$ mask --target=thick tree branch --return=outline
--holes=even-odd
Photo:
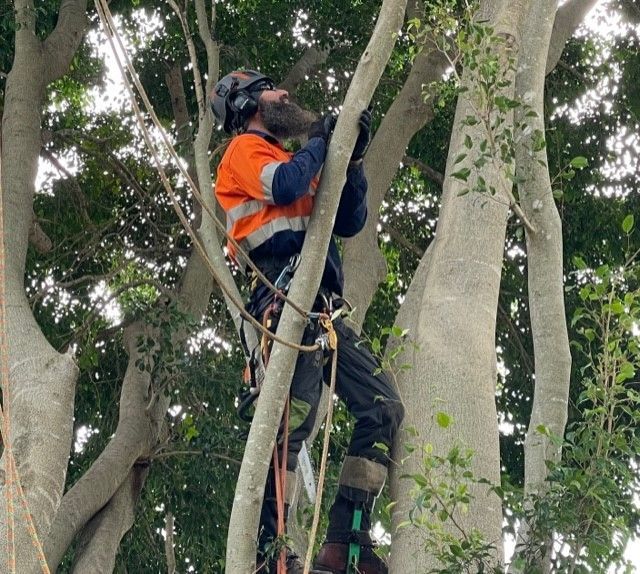
[[[47,84],[63,76],[68,70],[69,65],[83,37],[88,21],[86,16],[87,0],[63,0],[60,7],[57,24],[54,30],[45,41],[43,46],[46,65],[44,69],[44,82]]]
[[[181,64],[177,62],[170,65],[165,75],[165,80],[169,92],[174,120],[176,125],[178,145],[189,140],[191,135],[190,118],[183,83]]]
[[[50,252],[53,247],[53,243],[39,223],[34,212],[31,227],[29,231],[29,244],[40,254],[45,254]]]
[[[176,574],[176,562],[174,546],[174,518],[172,512],[167,512],[165,519],[165,553],[167,564],[167,574]]]
[[[304,52],[302,56],[293,67],[279,85],[279,88],[286,90],[290,93],[295,93],[299,84],[305,80],[308,75],[321,65],[325,63],[328,57],[329,53],[328,49],[321,50],[314,46],[311,46]]]
[[[526,231],[529,303],[535,366],[535,383],[531,417],[525,441],[525,495],[543,495],[547,488],[548,461],[560,461],[561,449],[537,430],[541,424],[548,427],[555,436],[563,436],[567,419],[571,363],[571,357],[565,316],[562,224],[552,193],[546,149],[536,152],[532,134],[544,131],[544,91],[545,77],[548,69],[545,46],[549,44],[553,35],[564,34],[558,32],[559,14],[554,19],[553,10],[557,5],[557,0],[539,0],[541,7],[532,8],[528,16],[528,23],[538,34],[525,35],[516,83],[516,98],[525,104],[515,111],[517,122],[528,126],[516,146],[516,173],[524,182],[518,186],[522,209],[535,227],[535,232]],[[541,542],[541,559],[526,565],[523,572],[531,570],[546,571],[552,540]],[[572,11],[569,28],[576,28],[578,8],[585,9],[590,2],[583,1]],[[528,524],[523,520],[519,532],[522,548],[528,544]],[[527,110],[533,110],[536,116],[526,117]]]
[[[73,574],[104,574],[114,570],[116,556],[122,538],[133,524],[135,517],[135,509],[148,473],[148,464],[141,463],[133,466],[127,477],[109,501],[92,519],[83,530],[81,534],[73,570]]]
[[[555,69],[567,42],[574,33],[577,27],[583,22],[585,17],[593,8],[597,4],[598,0],[569,0],[559,8],[556,15],[546,63],[546,75]]]
[[[414,134],[433,118],[432,102],[425,93],[425,86],[440,79],[448,63],[447,59],[430,42],[426,42],[422,50],[417,56],[405,83],[384,117],[373,139],[365,160],[365,167],[369,184],[368,201],[368,218],[366,227],[355,237],[344,242],[345,297],[353,303],[355,309],[351,316],[352,325],[356,330],[360,329],[366,313],[379,283],[386,275],[386,263],[379,249],[377,233],[378,216],[381,204],[390,186]]]
[[[158,401],[152,411],[146,411],[151,392],[151,378],[148,372],[140,370],[137,364],[138,360],[150,360],[146,352],[138,348],[139,336],[153,336],[150,329],[136,322],[126,330],[124,337],[129,357],[129,362],[123,383],[120,400],[119,421],[113,438],[89,469],[64,496],[52,528],[45,550],[50,567],[55,569],[77,533],[106,505],[122,485],[137,460],[147,454],[155,446],[168,404],[165,400]]]

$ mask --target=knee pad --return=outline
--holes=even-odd
[[[345,498],[354,502],[358,502],[366,504],[372,504],[375,499],[380,493],[384,485],[387,474],[387,468],[382,464],[365,458],[353,456],[346,456],[343,464],[339,481],[339,491]]]

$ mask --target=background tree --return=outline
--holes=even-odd
[[[175,516],[174,554],[178,570],[223,571],[226,531],[245,429],[234,416],[234,395],[242,359],[223,297],[175,216],[138,131],[123,90],[100,96],[111,83],[98,50],[105,43],[93,8],[68,0],[61,2],[16,2],[1,9],[3,239],[7,256],[5,282],[10,379],[3,389],[3,408],[9,397],[13,450],[40,536],[57,571],[159,571],[174,557],[165,555],[163,530],[168,514]],[[448,386],[464,397],[452,411],[453,396],[433,390],[424,400],[428,409],[436,396],[449,400],[432,411],[453,417],[452,425],[441,415],[418,440],[445,442],[476,417],[491,430],[486,450],[471,439],[475,474],[517,485],[524,482],[523,442],[531,411],[533,373],[540,368],[532,347],[524,227],[485,194],[455,195],[467,185],[445,172],[448,151],[466,147],[464,133],[453,121],[458,95],[450,80],[426,92],[449,64],[435,36],[403,29],[374,97],[377,130],[367,157],[371,215],[368,229],[346,245],[347,291],[357,304],[353,318],[370,335],[374,347],[382,348],[381,327],[392,325],[401,300],[402,314],[425,318],[408,336],[434,341],[440,312],[443,335],[435,347],[419,343],[412,368],[399,374],[405,401],[416,406],[424,389],[415,383],[449,362],[427,358],[431,352],[453,353],[462,365],[481,347],[468,344],[469,321],[484,296],[498,315],[493,340],[490,313],[474,323],[483,342],[483,411],[474,416],[466,388],[481,372],[474,370],[463,385]],[[133,3],[110,2],[154,107],[203,190],[220,154],[202,159],[209,135],[193,72],[195,55],[205,82],[237,66],[257,67],[295,89],[299,101],[319,111],[340,103],[375,22],[380,2],[363,1],[336,20],[337,7],[329,2],[262,2],[206,3]],[[602,25],[620,18],[607,34],[583,31],[570,41],[557,66],[559,54],[591,3],[566,2],[556,16],[547,65],[544,122],[550,179],[564,232],[564,273],[567,305],[568,318],[586,308],[579,291],[604,263],[613,271],[628,262],[637,244],[636,227],[620,227],[637,202],[637,97],[637,7],[628,1],[601,3]],[[504,243],[494,236],[493,262],[502,277],[499,292],[481,280],[464,308],[469,314],[458,330],[447,326],[448,313],[424,287],[445,281],[447,274],[431,272],[449,239],[466,246],[476,225],[493,217],[506,224]],[[592,499],[579,498],[593,472],[574,473],[577,446],[568,447],[551,477],[554,516],[567,516],[567,523],[554,522],[571,547],[610,562],[618,560],[624,544],[606,546],[612,529],[570,531],[568,522],[601,525]],[[210,222],[166,156],[162,156],[181,201],[222,271],[220,245],[205,228]],[[574,353],[570,397],[569,425],[587,421],[582,372],[598,363],[597,355]],[[407,18],[440,30],[461,18],[462,5],[408,3]],[[636,524],[627,474],[615,495],[618,532],[631,533]],[[351,421],[338,408],[330,458],[339,461]],[[36,564],[29,537],[17,521],[19,560],[26,571]],[[613,447],[605,451],[621,477],[630,453]],[[488,540],[499,545],[500,503],[496,495]],[[499,366],[496,402],[501,435],[491,415],[496,347]],[[584,348],[584,329],[583,319],[570,326],[569,337]],[[459,266],[458,293],[470,286],[472,266]],[[406,541],[418,540],[417,532],[407,529],[392,552],[396,561]],[[426,568],[434,552],[415,545],[420,557],[411,567]],[[423,260],[440,212],[439,239]],[[429,293],[420,312],[407,313],[421,293]],[[484,8],[498,23],[501,5],[485,3]],[[401,479],[405,509],[413,505],[407,482]],[[330,466],[327,500],[335,487],[337,468]],[[452,47],[446,52],[461,73],[463,61]],[[514,494],[506,497],[507,518],[513,522]],[[629,274],[619,290],[633,292],[635,279]],[[532,14],[518,10],[508,26]],[[221,133],[213,131],[210,150],[221,142]],[[471,505],[484,513],[484,495]],[[483,137],[466,153],[470,162]],[[390,530],[389,515],[383,511],[379,517]],[[388,271],[375,262],[383,253]],[[44,163],[35,185],[39,156]],[[532,524],[536,540],[546,539]],[[190,53],[184,32],[194,40]],[[3,505],[0,530],[7,524]],[[488,243],[479,255],[488,257]]]

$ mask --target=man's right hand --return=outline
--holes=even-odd
[[[308,132],[308,138],[311,139],[317,137],[321,138],[327,143],[335,127],[337,119],[336,117],[330,114],[325,114],[319,119],[312,123]]]

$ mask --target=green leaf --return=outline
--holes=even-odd
[[[470,174],[470,169],[468,168],[464,168],[460,170],[451,174],[452,176],[453,177],[459,180],[464,181],[466,182]]]
[[[457,544],[450,544],[449,548],[452,554],[457,557],[463,557],[464,555],[464,550]]]
[[[612,312],[617,315],[624,313],[625,309],[624,304],[619,300],[617,300],[612,302],[611,307]]]
[[[536,431],[540,434],[545,436],[549,436],[550,435],[550,431],[547,426],[543,425],[539,425],[536,427]]]
[[[634,218],[633,214],[628,214],[624,219],[622,223],[622,230],[627,234],[631,232],[634,226]]]
[[[627,380],[632,379],[635,375],[635,369],[631,363],[627,362],[621,365],[620,370],[616,378],[616,383],[621,383]]]
[[[447,413],[440,410],[436,415],[436,421],[438,425],[442,428],[447,428],[451,425],[452,421],[452,417]]]
[[[577,156],[571,160],[570,165],[573,168],[578,169],[582,169],[588,166],[589,164],[588,159],[582,156]]]
[[[585,270],[587,267],[587,265],[583,258],[579,256],[575,255],[574,257],[573,255],[573,262],[576,268],[580,270]]]

